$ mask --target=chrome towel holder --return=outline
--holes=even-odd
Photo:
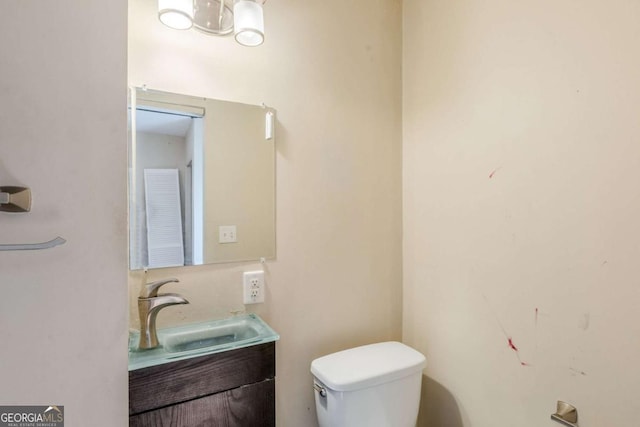
[[[0,186],[0,212],[25,213],[31,211],[31,191],[28,187],[10,186]],[[47,249],[63,244],[67,241],[63,238],[58,236],[52,240],[40,243],[14,244],[0,244],[0,251],[36,250]]]
[[[59,236],[49,241],[40,243],[16,244],[0,244],[0,251],[7,251],[30,250],[39,250],[52,248],[56,246],[64,244],[67,241],[63,238]]]
[[[578,416],[577,409],[572,405],[568,403],[561,401],[557,401],[557,409],[556,413],[551,415],[551,419],[560,423],[568,427],[577,427]]]
[[[31,211],[31,193],[30,189],[26,187],[10,186],[0,186],[0,211],[22,213]]]

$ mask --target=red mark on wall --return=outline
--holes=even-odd
[[[497,172],[503,167],[501,166],[497,168],[490,173],[489,176],[490,179],[494,177]]]
[[[494,316],[497,323],[508,342],[508,346],[514,351],[518,361],[521,366],[533,366],[528,363],[524,362],[520,357],[518,348],[514,344],[513,340],[506,330],[502,323],[496,314],[491,305],[485,294],[482,291],[481,294]]]
[[[523,361],[522,360],[520,357],[518,348],[515,345],[511,337],[508,337],[508,345],[516,354],[517,358],[520,363],[520,365],[525,367],[532,366],[528,363]]]

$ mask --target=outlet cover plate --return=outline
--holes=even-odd
[[[251,271],[243,273],[243,300],[244,304],[250,304],[263,303],[265,298],[265,288],[264,271]]]

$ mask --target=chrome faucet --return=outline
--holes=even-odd
[[[160,309],[171,305],[182,304],[188,304],[189,302],[181,296],[174,293],[158,294],[158,290],[162,285],[173,282],[179,282],[176,278],[161,280],[146,284],[142,289],[138,298],[138,308],[140,320],[140,332],[139,349],[151,349],[159,346],[156,329],[156,317]]]

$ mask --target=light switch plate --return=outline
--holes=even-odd
[[[237,234],[235,225],[228,225],[226,226],[219,226],[219,243],[233,243],[237,242]]]

